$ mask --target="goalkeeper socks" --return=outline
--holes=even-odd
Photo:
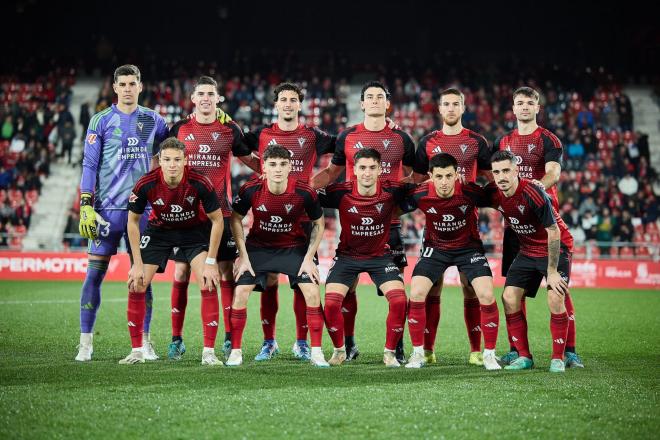
[[[306,307],[306,321],[309,325],[309,330],[311,341],[311,347],[321,347],[324,322],[322,308],[319,306],[315,307]]]
[[[146,301],[144,292],[140,293],[129,291],[127,312],[128,328],[131,340],[132,348],[135,349],[140,349],[142,346],[143,327],[145,314],[145,303]]]
[[[356,291],[352,289],[348,291],[343,300],[341,311],[343,314],[344,327],[343,328],[344,334],[347,336],[354,336],[354,331],[358,305],[357,302]]]
[[[480,324],[484,339],[484,348],[490,350],[494,350],[496,346],[499,326],[499,311],[495,300],[491,305],[480,305]]]
[[[223,321],[226,335],[225,336],[225,340],[229,339],[228,338],[228,334],[231,330],[230,319],[231,307],[233,302],[234,290],[235,285],[233,281],[229,281],[221,280],[220,284],[220,288],[221,302],[223,310]]]
[[[101,303],[101,293],[100,288],[108,267],[108,261],[100,260],[89,260],[85,280],[82,286],[80,304],[80,327],[81,333],[92,333],[94,328],[97,312]]]
[[[424,349],[426,350],[433,351],[434,349],[437,332],[440,320],[441,312],[440,296],[427,296],[425,304],[426,312],[426,326],[424,334]]]
[[[474,297],[475,298],[464,298],[464,319],[467,331],[471,349],[471,352],[481,352],[481,341],[482,333],[480,325],[481,323],[481,317],[480,304],[478,298]]]
[[[247,309],[238,309],[232,308],[231,313],[231,324],[232,332],[231,337],[232,349],[240,349],[242,344],[242,338],[244,330],[246,325],[247,315]]]
[[[423,346],[424,342],[424,331],[426,327],[426,301],[419,301],[419,302],[411,300],[409,304],[408,321],[408,325],[410,333],[410,336],[413,347]]]
[[[278,284],[271,286],[267,286],[265,290],[261,295],[261,310],[260,308],[262,328],[264,336],[264,340],[275,340],[275,333],[276,315],[278,311]]]
[[[174,280],[172,285],[171,294],[171,310],[172,332],[172,336],[181,336],[186,310],[188,298],[187,290],[189,283],[188,281],[178,281]]]
[[[145,316],[144,320],[143,329],[144,333],[150,333],[150,328],[153,306],[153,298],[152,287],[150,283],[146,288],[145,295]]]
[[[344,318],[341,309],[344,296],[338,293],[332,292],[327,292],[325,296],[325,304],[324,306],[326,323],[330,337],[331,337],[334,347],[339,348],[344,346]]]
[[[526,357],[531,359],[531,355],[529,351],[527,332],[527,322],[522,310],[514,313],[506,315],[507,328],[511,339],[516,349],[521,357]]]
[[[563,359],[564,351],[565,349],[569,324],[569,319],[568,314],[566,312],[558,314],[551,314],[550,327],[553,342],[552,343],[552,359]]]
[[[217,291],[201,290],[201,313],[203,329],[204,348],[214,348],[218,330],[219,322],[219,304]]]
[[[407,302],[405,291],[401,289],[394,289],[389,291],[385,295],[389,304],[389,310],[386,322],[386,338],[385,349],[394,351],[402,335],[405,321]]]
[[[307,314],[307,307],[305,297],[297,285],[294,289],[293,300],[293,306],[296,324],[296,340],[306,340],[307,338],[308,327]]]
[[[572,348],[573,353],[575,351],[576,339],[576,332],[574,310],[574,306],[570,294],[566,292],[565,297],[565,305],[568,318],[568,329],[566,341],[566,346]]]

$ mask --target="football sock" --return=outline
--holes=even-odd
[[[424,349],[432,351],[434,350],[435,342],[441,314],[440,296],[427,296],[425,304],[426,304],[426,326],[424,334]]]
[[[338,293],[332,292],[327,292],[325,296],[325,304],[324,309],[327,328],[335,349],[344,346],[344,318],[341,309],[344,296]]]
[[[294,289],[293,298],[293,304],[296,326],[296,339],[300,341],[307,339],[308,326],[307,317],[308,309],[305,298],[301,290],[297,285]]]
[[[322,341],[322,336],[324,324],[323,313],[321,307],[317,306],[318,307],[306,307],[306,320],[309,324],[309,328],[311,343],[311,347],[321,347]]]
[[[150,333],[150,327],[152,315],[153,305],[153,292],[151,284],[149,284],[146,289],[145,294],[145,316],[143,325],[143,329],[144,333]]]
[[[128,328],[131,340],[132,349],[138,349],[142,347],[142,342],[143,328],[145,313],[145,293],[138,293],[129,291],[128,300],[127,314]]]
[[[527,334],[527,323],[526,318],[522,312],[522,310],[511,314],[506,314],[507,329],[511,339],[516,349],[521,357],[526,357],[531,359],[531,355],[529,349]]]
[[[230,317],[231,321],[231,329],[232,327],[231,337],[232,349],[240,349],[242,344],[242,340],[243,332],[245,328],[247,319],[247,309],[238,309],[232,308]]]
[[[278,286],[276,283],[275,285],[266,287],[265,291],[261,295],[261,307],[260,311],[261,315],[261,320],[264,338],[264,340],[275,340],[275,333],[276,315],[278,311]]]
[[[499,311],[495,300],[491,305],[480,305],[480,311],[481,327],[484,339],[484,349],[494,350],[496,346],[499,326]]]
[[[219,304],[217,291],[201,290],[201,313],[203,329],[204,348],[214,348],[218,330],[219,322]]]
[[[233,300],[235,286],[233,281],[229,281],[221,280],[220,285],[220,292],[221,302],[223,310],[223,320],[225,331],[225,340],[229,339],[231,330],[230,319],[231,308]]]
[[[480,326],[481,320],[480,304],[478,298],[464,298],[464,319],[472,352],[477,352],[481,351],[481,344],[482,330]]]
[[[565,298],[565,305],[568,318],[568,329],[566,341],[566,351],[575,352],[576,338],[575,316],[575,312],[574,307],[570,293],[566,293]]]
[[[424,342],[424,331],[426,327],[426,301],[421,301],[417,302],[411,300],[409,304],[408,319],[408,324],[412,345],[415,347],[423,346]]]
[[[189,283],[188,281],[178,281],[174,280],[172,284],[171,295],[171,310],[172,332],[173,337],[182,336],[182,331],[188,299],[187,291]]]
[[[88,266],[81,292],[80,305],[80,329],[81,333],[92,333],[93,331],[97,313],[101,303],[101,293],[100,289],[108,267],[108,261],[98,260],[90,260]]]
[[[569,319],[568,314],[566,312],[558,314],[551,314],[550,327],[553,342],[552,343],[552,359],[563,359],[564,350],[566,345],[567,335],[569,324]]]
[[[389,304],[389,310],[386,322],[386,339],[385,348],[389,350],[395,350],[398,342],[402,335],[405,320],[407,301],[405,291],[401,289],[393,289],[385,294]]]
[[[346,336],[354,336],[354,332],[356,316],[358,307],[357,300],[356,291],[351,289],[347,293],[344,299],[341,310],[343,314],[344,326],[343,330]]]

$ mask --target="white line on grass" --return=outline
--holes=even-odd
[[[71,304],[80,303],[79,299],[75,300],[71,299],[54,299],[52,300],[14,300],[0,301],[0,305],[11,305],[54,304]],[[108,299],[102,299],[102,303],[126,302],[128,298],[110,298]],[[199,299],[199,295],[190,295],[189,300]]]

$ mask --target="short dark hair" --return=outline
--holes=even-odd
[[[218,87],[218,84],[216,80],[209,76],[200,76],[197,80],[194,85],[193,90],[202,85],[212,85],[217,91]]]
[[[367,89],[371,88],[373,87],[382,89],[385,93],[387,101],[388,99],[389,101],[391,95],[389,91],[385,85],[379,81],[370,81],[363,85],[362,90],[361,88],[360,100],[364,102],[364,95]]]
[[[160,143],[160,151],[167,149],[173,149],[181,151],[185,153],[185,144],[180,140],[175,137],[169,137]]]
[[[448,95],[455,95],[460,97],[462,103],[464,104],[465,100],[464,94],[458,89],[456,88],[451,87],[444,90],[440,92],[440,100],[441,102],[443,96]]]
[[[540,94],[534,89],[530,87],[524,86],[517,89],[513,92],[513,100],[515,101],[516,96],[519,95],[523,95],[529,98],[532,98],[539,102],[540,96]]]
[[[429,164],[429,172],[433,173],[433,168],[437,167],[441,168],[445,168],[451,166],[453,167],[456,172],[458,165],[457,161],[451,154],[445,153],[440,153],[435,155],[430,159]]]
[[[120,76],[133,75],[137,77],[138,82],[141,82],[141,74],[139,69],[137,66],[130,64],[119,66],[119,67],[115,69],[114,74],[113,82],[117,83],[119,75]]]
[[[262,156],[264,162],[267,160],[272,158],[277,159],[284,159],[291,160],[291,154],[289,150],[282,146],[277,144],[272,144],[267,147]]]
[[[380,163],[381,161],[381,154],[376,150],[372,148],[363,148],[358,150],[358,151],[354,156],[354,163],[357,163],[358,160],[363,158],[373,159]]]
[[[274,98],[274,102],[278,102],[280,92],[285,91],[293,91],[298,94],[299,101],[302,102],[304,99],[304,93],[302,89],[298,84],[290,82],[283,82],[278,84],[273,91]]]
[[[499,150],[494,153],[491,158],[491,163],[499,162],[504,161],[509,161],[516,166],[517,162],[516,156],[510,151],[508,150]]]

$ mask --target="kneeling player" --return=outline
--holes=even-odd
[[[499,313],[493,293],[493,284],[492,275],[478,231],[477,224],[478,218],[477,207],[490,206],[490,198],[484,189],[473,183],[462,184],[458,179],[456,158],[446,153],[441,153],[431,158],[429,165],[429,174],[431,181],[410,192],[404,204],[404,210],[409,211],[418,208],[425,214],[426,222],[423,252],[414,270],[413,274],[408,319],[413,349],[407,368],[421,368],[426,362],[424,347],[424,335],[426,324],[426,298],[435,281],[442,278],[445,270],[455,264],[461,273],[465,274],[480,301],[481,324],[484,340],[483,365],[488,370],[497,370],[501,369],[496,359],[495,352],[499,322]]]
[[[133,350],[120,364],[144,363],[144,358],[141,350],[145,304],[145,289],[159,268],[164,270],[171,251],[176,248],[191,266],[201,287],[202,301],[201,305],[204,341],[201,365],[222,365],[215,355],[214,348],[218,328],[219,310],[217,290],[220,280],[216,260],[216,254],[223,229],[223,219],[219,201],[210,180],[187,166],[184,143],[172,137],[165,140],[160,147],[159,159],[160,167],[140,178],[129,198],[129,214],[127,227],[133,259],[133,265],[129,272],[128,283],[129,294],[127,315],[129,331]],[[147,227],[140,239],[139,220],[148,202],[153,210]],[[211,222],[210,240],[206,216]]]
[[[232,350],[226,362],[227,367],[242,365],[242,337],[247,318],[247,304],[250,293],[257,287],[263,292],[266,287],[269,272],[287,274],[292,288],[299,287],[303,294],[307,305],[306,313],[311,342],[311,363],[318,367],[329,367],[324,358],[321,345],[324,320],[320,302],[318,269],[313,260],[324,231],[324,217],[316,193],[308,184],[289,177],[291,169],[290,152],[285,148],[276,144],[268,147],[262,156],[265,179],[254,179],[243,186],[234,201],[231,226],[239,253],[239,261],[234,270],[236,286],[231,314],[231,329]],[[241,221],[251,208],[254,218],[252,227],[246,241]],[[313,223],[309,241],[300,225],[306,214]]]
[[[495,182],[499,190],[494,194],[493,205],[503,214],[506,225],[516,233],[520,242],[520,251],[513,261],[507,273],[503,296],[508,332],[519,354],[518,358],[504,368],[508,370],[520,370],[532,368],[534,363],[528,346],[526,319],[521,309],[521,302],[526,289],[539,283],[543,276],[547,277],[548,303],[551,315],[550,324],[552,339],[552,358],[550,366],[550,372],[564,372],[565,368],[563,359],[568,329],[568,316],[565,305],[565,296],[568,292],[573,239],[546,192],[527,179],[520,179],[515,155],[509,151],[501,150],[492,155],[492,169]]]
[[[389,311],[386,324],[386,340],[383,360],[387,367],[401,367],[395,355],[395,349],[402,335],[404,326],[407,300],[401,274],[394,261],[387,242],[389,237],[392,213],[413,185],[377,180],[382,171],[380,153],[372,148],[359,149],[354,158],[355,181],[329,185],[319,196],[323,207],[338,209],[341,226],[341,235],[333,265],[329,272],[326,283],[325,307],[326,323],[335,348],[329,364],[338,365],[346,360],[346,349],[344,341],[344,325],[342,313],[342,303],[347,292],[362,272],[367,272],[389,301]]]

